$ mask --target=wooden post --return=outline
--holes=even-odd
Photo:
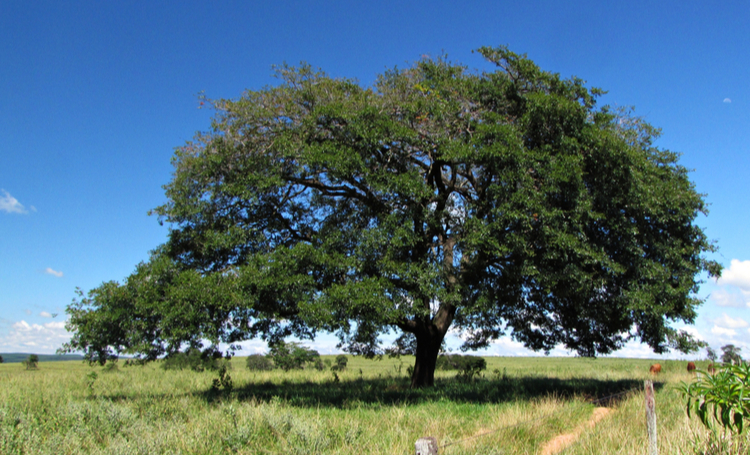
[[[415,444],[416,451],[416,455],[438,455],[438,445],[436,437],[423,437],[418,440]]]
[[[649,443],[649,455],[658,455],[657,438],[657,430],[655,406],[655,399],[653,385],[653,381],[646,379],[644,383],[645,389],[646,418]]]

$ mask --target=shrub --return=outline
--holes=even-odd
[[[273,370],[274,366],[272,361],[267,356],[259,354],[254,354],[247,357],[246,362],[246,366],[249,370],[256,371],[268,371]]]
[[[163,369],[167,370],[174,369],[184,369],[188,368],[194,371],[200,372],[205,370],[209,370],[213,371],[218,370],[229,362],[223,361],[221,353],[214,348],[209,348],[202,352],[198,349],[192,348],[185,352],[177,352],[166,357],[161,365]]]
[[[4,362],[3,358],[0,354],[0,364]]]
[[[315,369],[319,371],[323,371],[327,368],[327,364],[322,359],[318,358],[314,361],[313,365]],[[330,364],[330,361],[327,363]]]
[[[317,351],[301,346],[298,343],[281,341],[271,346],[269,355],[273,360],[275,365],[285,371],[296,369],[303,369],[306,363],[313,363],[321,357]]]
[[[452,354],[454,355],[442,355],[437,358],[436,369],[449,370],[459,370],[459,379],[470,381],[482,371],[487,368],[486,360],[484,358],[476,356]]]
[[[212,383],[211,391],[215,393],[222,390],[227,393],[231,393],[233,386],[233,382],[231,377],[228,371],[229,362],[225,362],[221,364],[220,368],[218,368],[219,374],[218,378],[214,379]]]
[[[346,355],[340,354],[342,355],[338,355],[335,359],[335,364],[336,368],[338,371],[342,371],[346,370],[348,361],[348,359]]]
[[[38,362],[39,360],[37,355],[35,354],[31,354],[27,359],[22,362],[25,366],[27,370],[37,369],[38,367]]]
[[[451,354],[449,355],[442,355],[437,358],[436,369],[449,370],[463,370],[468,368],[484,366],[479,369],[486,369],[486,362],[482,357],[466,355]]]

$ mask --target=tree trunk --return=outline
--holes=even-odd
[[[437,333],[437,330],[431,330],[421,334],[416,334],[417,344],[414,369],[412,374],[411,387],[415,388],[430,387],[434,386],[434,375],[437,359],[444,334]]]

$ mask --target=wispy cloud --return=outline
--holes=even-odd
[[[45,311],[41,311],[39,315],[42,317],[47,318],[51,318],[53,317],[51,313]]]
[[[724,313],[722,316],[714,320],[715,324],[720,327],[732,329],[748,327],[750,325],[746,321],[741,318],[733,318]]]
[[[725,103],[730,103],[733,101],[729,98],[726,98],[722,101]]]
[[[709,300],[718,306],[723,307],[729,307],[742,308],[747,307],[750,300],[750,292],[734,289],[730,291],[724,288],[720,288],[710,293]]]
[[[722,336],[734,337],[737,333],[736,330],[720,327],[716,325],[715,324],[711,330],[711,333],[715,335]]]
[[[63,277],[63,272],[54,270],[54,269],[47,267],[44,271],[44,273],[52,275],[59,278]]]
[[[24,214],[28,212],[24,206],[20,202],[4,189],[0,189],[0,211],[4,211],[8,213],[15,213]]]

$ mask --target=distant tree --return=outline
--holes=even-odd
[[[274,369],[274,365],[271,359],[267,356],[260,354],[254,354],[247,357],[246,362],[246,366],[249,370],[254,371],[269,371]]]
[[[319,357],[312,362],[314,368],[319,371],[323,371],[327,369],[330,364],[330,360],[326,359],[328,361],[327,362],[322,359]]]
[[[737,364],[741,363],[742,359],[740,355],[741,348],[736,346],[732,344],[728,344],[721,347],[722,353],[721,359],[723,363],[728,364],[732,363]]]
[[[677,321],[693,323],[702,300],[696,297],[700,274],[720,275],[721,265],[704,257],[715,249],[695,220],[707,207],[675,153],[655,146],[659,131],[631,112],[596,106],[602,90],[586,87],[583,80],[544,71],[527,58],[501,47],[478,49],[494,70],[480,73],[441,58],[426,58],[409,67],[385,71],[372,86],[362,87],[356,80],[332,78],[308,66],[279,68],[279,85],[245,93],[239,99],[207,101],[217,110],[211,129],[175,151],[173,180],[166,185],[167,202],[153,211],[170,226],[169,238],[122,283],[106,282],[69,306],[67,327],[74,335],[63,351],[83,351],[89,360],[103,362],[118,352],[137,354],[151,360],[200,340],[231,345],[257,336],[273,344],[289,336],[311,339],[320,331],[335,332],[348,353],[372,356],[384,353],[378,336],[398,329],[416,339],[412,387],[431,386],[442,341],[450,328],[464,333],[464,349],[484,348],[497,338],[508,334],[530,349],[547,352],[560,345],[585,357],[611,353],[636,338],[658,352],[696,348],[688,334],[669,325]]]
[[[706,349],[707,360],[714,362],[718,359],[716,352],[709,346],[707,346]]]
[[[4,362],[3,358],[0,354],[0,364]]]
[[[271,346],[269,354],[276,366],[286,371],[294,369],[303,369],[306,363],[313,363],[321,357],[318,352],[309,348],[302,346],[295,342],[289,342],[279,341]]]
[[[342,371],[346,370],[348,362],[348,359],[346,355],[340,354],[342,355],[338,355],[335,359],[335,366],[337,371]]]
[[[30,354],[27,359],[22,362],[25,366],[27,370],[36,369],[38,368],[38,364],[39,360],[38,355],[34,354]]]

